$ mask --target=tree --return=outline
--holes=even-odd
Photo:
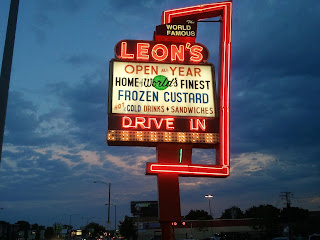
[[[295,207],[290,207],[288,208],[283,208],[281,212],[281,219],[283,223],[290,226],[290,230],[291,234],[296,235],[307,235],[312,232],[312,224],[311,220],[309,216],[309,211],[301,208]]]
[[[19,226],[19,231],[23,231],[24,233],[24,238],[27,238],[28,234],[28,230],[30,229],[30,225],[29,222],[23,221],[19,221],[14,224],[20,225]]]
[[[55,234],[54,231],[53,227],[47,227],[44,234],[45,238],[45,239],[49,239],[53,238]]]
[[[203,210],[190,210],[190,211],[185,217],[186,220],[208,220],[212,219],[212,216],[208,214],[209,213]]]
[[[225,209],[221,216],[222,219],[239,219],[244,218],[244,214],[242,210],[239,207],[235,206],[230,207],[232,208]]]
[[[29,230],[30,229],[30,225],[29,222],[23,221],[17,221],[19,222],[14,223],[20,226],[18,227],[22,230]]]
[[[253,228],[257,229],[255,230],[260,230],[265,232],[268,237],[270,237],[275,234],[279,234],[281,233],[280,226],[280,209],[277,208],[271,205],[259,205],[258,207],[254,206],[245,211],[245,216],[249,218],[253,218],[253,220],[251,223]]]
[[[44,226],[40,226],[36,223],[32,225],[31,224],[31,229],[35,231],[36,232],[35,239],[35,240],[39,240],[40,238],[40,231],[45,229],[45,228]]]
[[[63,228],[63,224],[61,223],[55,222],[53,225],[53,230],[54,228],[55,235],[59,236]]]
[[[9,235],[11,235],[11,231],[10,230],[11,226],[9,225],[12,225],[8,222],[2,221],[0,221],[0,225],[2,229],[2,235],[3,239],[11,239],[12,236]],[[0,236],[0,238],[1,240],[2,238]],[[1,235],[1,232],[0,234]]]
[[[98,237],[104,233],[105,232],[105,228],[97,223],[92,222],[87,225],[86,224],[85,231],[90,232],[92,237]]]
[[[137,237],[137,229],[134,223],[133,219],[127,216],[126,215],[124,219],[121,223],[121,220],[119,226],[119,231],[121,235],[125,238],[130,239],[136,239]]]

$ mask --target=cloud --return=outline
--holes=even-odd
[[[155,157],[154,155],[138,155],[134,156],[130,151],[125,155],[119,156],[112,155],[110,154],[106,154],[106,160],[117,168],[119,172],[127,172],[129,176],[134,175],[138,176],[145,175],[145,166],[146,162],[150,162],[154,161]]]
[[[68,16],[76,14],[87,7],[90,2],[87,0],[70,0],[66,1],[60,0],[54,1],[56,0],[47,0],[45,1],[35,1],[36,9],[33,13],[33,23],[31,29],[35,36],[37,43],[44,44],[48,39],[48,35],[49,31],[57,27],[57,23],[55,19],[58,15],[61,19],[61,13]]]
[[[237,176],[238,175],[251,175],[255,172],[259,172],[264,169],[270,167],[276,160],[275,156],[259,153],[254,152],[252,153],[244,153],[237,155],[239,156],[232,157],[232,159],[231,172]]]
[[[75,125],[71,125],[67,118],[66,112],[56,109],[43,114],[40,114],[39,107],[30,100],[20,91],[11,91],[9,97],[7,111],[4,142],[13,145],[32,146],[47,145],[57,143],[63,143],[70,142],[70,139],[61,135],[62,133],[67,134],[73,131]]]
[[[314,60],[320,47],[312,45],[312,39],[319,37],[319,33],[312,30],[316,27],[315,15],[320,6],[317,1],[312,1],[307,5],[299,1],[289,2],[285,2],[274,4],[268,1],[251,4],[247,1],[240,4],[235,3],[234,10],[233,38],[235,39],[233,46],[233,56],[237,56],[233,61],[233,67],[238,69],[238,66],[245,70],[261,69],[265,69],[271,71],[275,71],[279,74],[288,76],[306,74],[316,74],[314,66]],[[308,51],[307,49],[312,46],[314,51]],[[301,8],[305,9],[302,16],[300,10]],[[297,16],[300,16],[305,20],[303,21]],[[308,28],[304,27],[308,24]],[[241,31],[246,28],[246,31]]]
[[[85,66],[85,65],[101,63],[102,61],[95,56],[91,54],[76,54],[78,55],[73,55],[65,56],[63,59],[65,62],[73,66]]]

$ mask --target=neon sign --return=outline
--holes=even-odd
[[[157,115],[159,116],[137,115],[133,115],[113,114],[108,116],[109,130],[115,130],[144,131],[158,131],[173,132],[177,132],[204,133],[219,133],[219,118],[188,117],[183,117],[165,116]]]
[[[163,164],[151,163],[147,163],[146,172],[148,174],[170,173],[175,173],[180,175],[181,176],[189,176],[196,177],[200,176],[215,177],[225,177],[229,175],[229,168],[226,166],[203,165],[198,165],[194,164],[190,165],[180,164]]]
[[[207,49],[204,45],[197,43],[182,43],[172,43],[164,42],[129,40],[122,40],[116,44],[115,49],[115,54],[117,59],[128,61],[158,62],[179,63],[190,63],[197,64],[206,63],[209,57],[209,53]]]
[[[156,127],[156,129],[160,129],[163,124],[167,130],[173,130],[174,128],[174,118],[159,118],[161,119],[153,118],[137,117],[133,117],[123,116],[122,119],[122,126],[124,129],[129,128],[140,129],[138,128],[145,129],[151,129],[152,126]]]
[[[175,173],[181,176],[200,176],[221,177],[225,177],[229,176],[230,166],[230,75],[231,53],[231,37],[232,15],[232,2],[229,1],[224,2],[200,5],[189,7],[175,9],[164,11],[162,17],[162,24],[168,24],[192,18],[198,20],[220,16],[221,21],[220,26],[221,30],[220,39],[220,71],[220,112],[219,116],[220,120],[219,129],[220,143],[217,149],[217,165],[207,165],[201,166],[193,164],[181,165],[158,163],[147,163],[147,174]]]
[[[148,129],[160,130],[158,129],[164,128],[168,131],[169,130],[175,130],[175,118],[167,118],[145,117],[140,117],[122,116],[122,128],[125,129],[150,130]],[[201,131],[206,132],[206,119],[190,118],[189,121],[190,130],[193,131]]]
[[[164,11],[162,17],[162,25],[155,30],[154,41],[132,40],[122,40],[115,45],[115,59],[110,62],[110,85],[112,92],[109,92],[108,129],[107,140],[109,145],[131,145],[164,147],[161,143],[179,143],[179,155],[176,160],[181,164],[167,164],[158,158],[158,163],[147,163],[147,174],[175,173],[184,176],[228,177],[230,167],[230,79],[231,43],[232,2],[227,1],[218,3],[206,4]],[[206,69],[209,52],[205,46],[195,42],[196,21],[213,17],[220,17],[220,22],[219,81],[219,99],[216,98],[214,69],[210,70]],[[215,148],[217,152],[216,165],[196,165],[191,163],[191,155],[188,161],[183,160],[185,154],[180,151],[186,147]],[[190,18],[195,25],[190,27]],[[173,148],[177,145],[168,145]],[[162,149],[161,153],[167,151]]]

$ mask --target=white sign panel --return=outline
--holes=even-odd
[[[172,64],[150,63],[124,62],[113,61],[112,95],[111,112],[115,114],[155,115],[182,116],[215,117],[214,82],[211,65],[194,65]]]

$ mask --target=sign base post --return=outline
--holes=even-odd
[[[158,188],[159,208],[160,222],[162,233],[162,240],[174,240],[172,223],[181,221],[180,195],[179,188],[179,174],[165,173],[160,173],[157,175],[158,179]],[[165,144],[162,144],[157,146],[158,163],[165,164],[179,164],[181,157],[181,152],[179,147]],[[191,160],[191,149],[186,152],[190,153],[183,158],[190,157]]]

